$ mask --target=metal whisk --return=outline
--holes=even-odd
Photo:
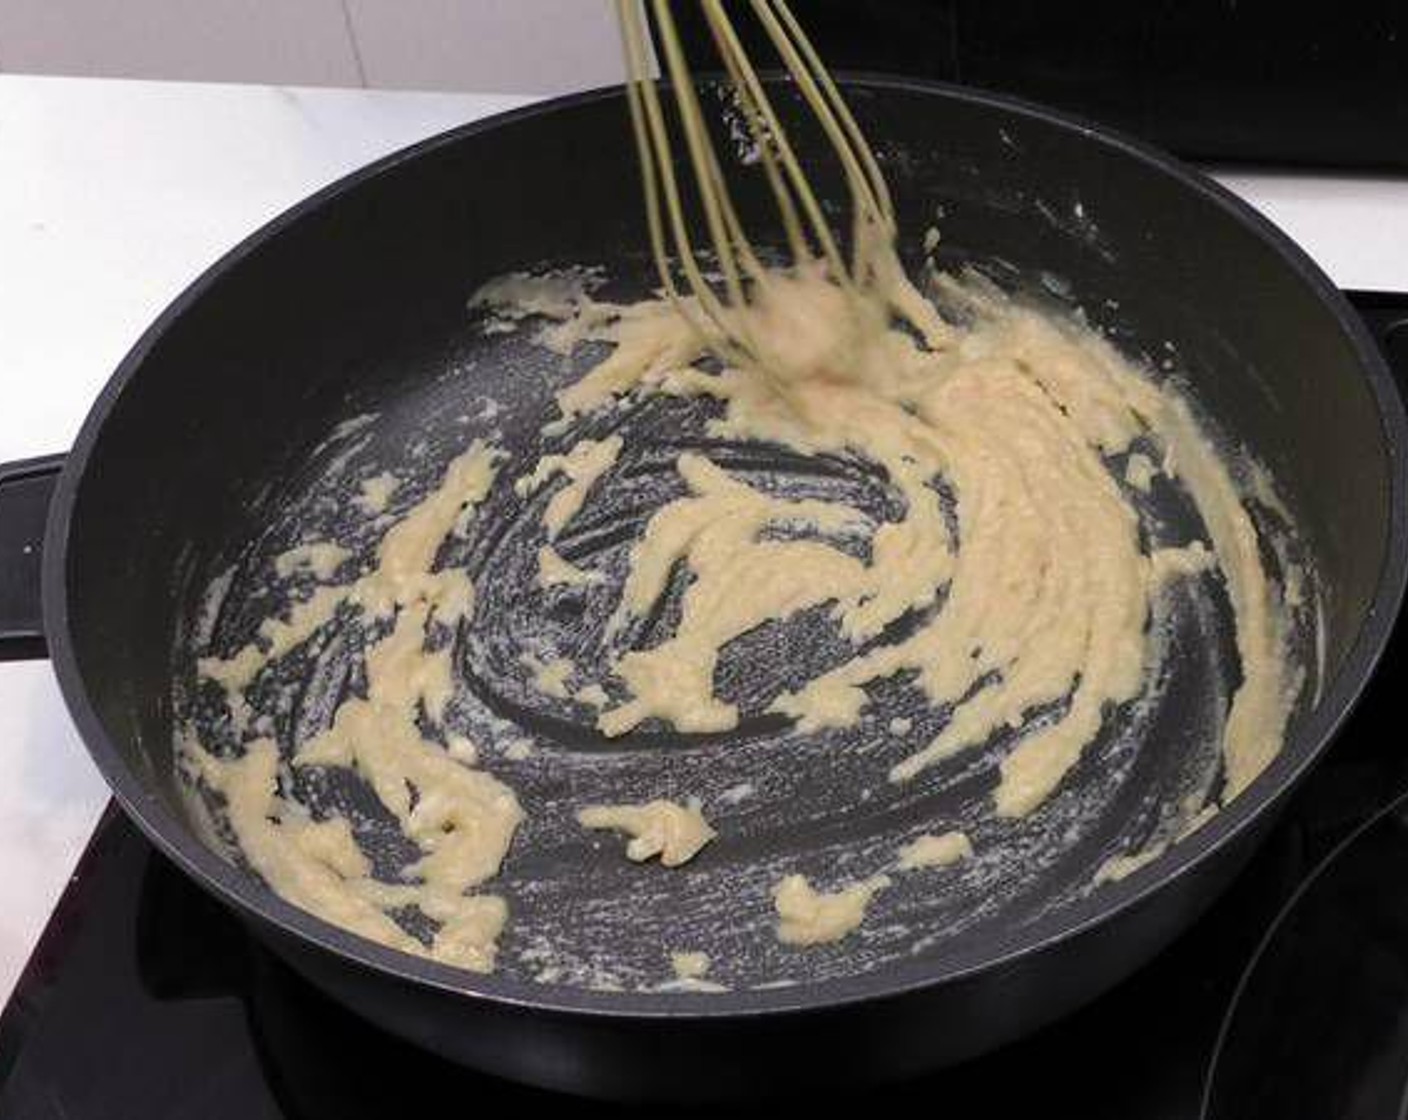
[[[748,303],[750,285],[762,282],[765,272],[744,230],[730,196],[727,178],[706,128],[703,112],[668,0],[616,0],[628,67],[629,104],[642,173],[652,251],[664,289],[724,359],[758,365],[760,351],[740,310]],[[723,0],[687,0],[698,3],[736,94],[777,206],[794,265],[821,260],[831,280],[854,297],[868,281],[864,248],[875,237],[893,239],[895,224],[891,199],[875,156],[822,61],[785,0],[747,0],[749,5],[835,152],[851,195],[853,234],[852,260],[848,263],[754,65],[747,54]],[[650,49],[647,2],[688,157],[686,169],[676,157],[674,133],[666,119],[660,89],[648,73]],[[693,175],[706,230],[703,239],[693,235],[680,188],[682,174]],[[707,244],[716,258],[723,293],[707,280],[695,245]],[[688,290],[682,293],[671,264],[672,253]]]

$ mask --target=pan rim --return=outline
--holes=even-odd
[[[610,992],[536,983],[496,973],[474,974],[371,942],[295,907],[233,867],[207,846],[122,757],[88,699],[70,633],[67,547],[83,475],[107,417],[165,331],[231,269],[302,218],[401,164],[475,136],[537,117],[623,96],[621,86],[613,86],[540,101],[439,133],[363,166],[310,195],[253,232],[206,269],[158,316],[124,357],[92,406],[69,455],[53,497],[44,544],[42,591],[44,624],[62,694],[86,746],[122,808],[155,847],[224,902],[246,917],[352,965],[442,993],[543,1012],[611,1019],[723,1019],[828,1012],[853,1004],[897,999],[1002,970],[1079,937],[1139,906],[1252,829],[1304,776],[1340,730],[1374,673],[1402,604],[1408,572],[1408,429],[1402,397],[1368,330],[1330,279],[1289,236],[1227,189],[1150,145],[1084,119],[1020,99],[932,81],[858,72],[839,72],[837,78],[849,89],[881,89],[938,96],[993,109],[1072,133],[1146,165],[1203,198],[1257,236],[1335,316],[1351,344],[1375,402],[1389,460],[1387,550],[1368,612],[1336,676],[1325,684],[1321,704],[1294,731],[1274,760],[1230,806],[1150,865],[1022,928],[998,931],[981,947],[938,958],[915,958],[872,972],[770,989],[741,989],[718,993]]]

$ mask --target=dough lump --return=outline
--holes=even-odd
[[[809,946],[839,941],[860,927],[867,907],[875,895],[891,884],[886,876],[876,876],[829,893],[816,891],[803,875],[793,874],[782,879],[774,889],[774,902],[779,919],[776,936],[784,943],[799,946]]]
[[[704,817],[697,804],[679,804],[659,798],[645,804],[602,805],[588,806],[578,811],[577,818],[582,826],[591,829],[612,829],[626,832],[632,837],[626,848],[628,858],[638,863],[658,856],[663,867],[676,867],[688,862],[717,835]]]
[[[927,834],[918,837],[899,850],[897,868],[906,871],[924,868],[949,866],[971,857],[973,850],[971,842],[966,834],[959,831],[951,831],[939,835]]]

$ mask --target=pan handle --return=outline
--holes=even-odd
[[[43,632],[40,590],[42,547],[49,504],[66,456],[53,455],[0,465],[0,661],[47,657],[47,648]]]

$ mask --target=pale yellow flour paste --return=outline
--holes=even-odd
[[[1150,603],[1167,581],[1218,566],[1232,600],[1243,679],[1232,700],[1224,736],[1228,797],[1241,791],[1278,749],[1300,677],[1286,665],[1283,603],[1261,564],[1256,533],[1230,474],[1181,398],[1138,373],[1094,332],[975,285],[935,278],[946,302],[965,318],[952,326],[909,284],[888,251],[876,250],[870,296],[852,301],[816,267],[763,277],[741,319],[766,348],[767,369],[707,373],[692,365],[702,352],[668,299],[620,307],[581,296],[559,335],[615,343],[612,354],[557,398],[565,417],[591,410],[633,389],[715,397],[728,407],[713,429],[720,437],[773,440],[806,451],[855,452],[883,466],[907,505],[900,520],[869,526],[859,512],[830,502],[789,502],[757,491],[696,452],[680,456],[677,467],[690,493],[656,512],[634,550],[620,605],[620,620],[650,611],[679,560],[693,573],[677,632],[660,646],[626,652],[612,668],[630,696],[598,717],[601,731],[619,736],[651,717],[696,733],[731,728],[739,714],[713,694],[713,672],[723,645],[758,625],[829,601],[845,634],[858,643],[947,590],[946,604],[927,626],[902,643],[876,648],[772,702],[804,732],[854,724],[866,712],[866,684],[910,670],[933,705],[956,705],[940,734],[891,770],[899,782],[1010,727],[1021,734],[1003,763],[994,806],[1001,816],[1024,816],[1047,798],[1097,733],[1108,708],[1138,696],[1151,662]],[[1157,445],[1200,511],[1210,539],[1146,555],[1139,548],[1137,514],[1106,462],[1141,437]],[[871,559],[865,564],[823,540],[775,540],[765,530],[784,522],[870,532]],[[958,533],[951,535],[933,480],[943,480],[955,496]],[[599,445],[589,441],[550,462],[595,461]],[[1029,713],[1065,699],[1064,714],[1026,727]]]
[[[952,831],[940,834],[924,834],[902,847],[898,853],[897,868],[904,871],[949,866],[971,857],[973,850],[972,844],[967,835],[959,831]]]
[[[1031,813],[1050,795],[1099,731],[1106,712],[1144,689],[1155,652],[1147,621],[1165,584],[1217,568],[1233,608],[1242,673],[1223,730],[1227,798],[1243,790],[1279,749],[1300,677],[1287,663],[1283,595],[1264,572],[1257,535],[1228,470],[1180,397],[1146,379],[1089,329],[1016,303],[983,286],[934,278],[953,323],[908,282],[888,245],[869,247],[860,292],[845,291],[815,266],[758,277],[737,327],[757,343],[758,367],[709,372],[695,365],[704,349],[686,319],[663,297],[622,306],[592,299],[570,274],[499,280],[475,297],[505,330],[532,314],[553,320],[539,338],[563,353],[586,341],[611,343],[610,354],[558,396],[557,433],[577,417],[635,391],[711,397],[725,405],[712,435],[859,455],[882,467],[905,507],[898,520],[877,523],[844,504],[783,499],[753,487],[698,451],[676,461],[688,493],[657,510],[633,548],[613,630],[655,608],[680,562],[692,575],[674,634],[592,670],[616,678],[625,697],[614,703],[598,682],[570,685],[581,669],[560,658],[526,661],[541,692],[597,706],[599,730],[616,737],[653,718],[690,733],[735,727],[740,713],[714,693],[714,673],[725,645],[761,624],[829,603],[842,635],[860,645],[909,612],[944,603],[915,634],[859,655],[769,703],[803,734],[864,719],[870,683],[907,672],[932,706],[952,705],[949,721],[889,773],[899,783],[1008,729],[1016,742],[1003,759],[993,808],[1007,818]],[[378,941],[476,969],[491,968],[506,904],[477,890],[497,872],[523,814],[511,789],[475,766],[474,744],[430,739],[454,690],[449,647],[426,640],[430,629],[470,613],[475,591],[465,573],[435,567],[441,543],[472,528],[469,518],[495,482],[495,453],[478,444],[450,465],[442,481],[384,535],[373,569],[350,584],[316,587],[232,657],[200,659],[200,675],[222,685],[238,728],[250,719],[244,692],[262,671],[348,611],[382,623],[366,652],[367,696],[343,702],[330,726],[282,763],[272,742],[254,737],[240,759],[221,759],[188,740],[181,752],[205,786],[224,798],[231,826],[248,863],[287,899]],[[278,794],[282,766],[355,767],[423,853],[402,883],[377,882],[345,821],[316,821]],[[551,548],[626,448],[618,434],[544,457],[514,485],[524,499],[549,485],[537,581],[617,594]],[[679,866],[716,835],[697,807],[657,802],[580,809],[581,824],[630,833],[627,855]],[[878,875],[827,894],[793,874],[775,885],[779,938],[800,946],[839,940],[854,930],[888,879]],[[1127,491],[1152,484],[1153,460],[1131,452],[1136,439],[1157,448],[1162,472],[1186,488],[1206,525],[1207,540],[1144,554]],[[897,870],[949,864],[970,854],[964,835],[922,836],[898,855]],[[331,578],[347,558],[336,545],[307,545],[278,558],[279,573]],[[389,915],[414,905],[438,926],[428,947],[405,932]],[[364,482],[360,505],[379,514],[398,487],[389,474]],[[859,560],[828,537],[866,536],[869,559]],[[780,540],[775,528],[801,524],[818,534]],[[1029,719],[1061,700],[1059,715]]]
[[[710,373],[694,366],[703,348],[669,299],[617,306],[558,289],[557,324],[543,336],[563,351],[584,339],[615,344],[609,357],[557,397],[563,418],[556,426],[633,391],[709,396],[727,405],[711,432],[721,438],[771,440],[804,451],[855,452],[882,466],[907,507],[899,520],[873,525],[857,510],[829,502],[789,501],[758,491],[699,453],[682,454],[676,465],[690,492],[656,512],[633,550],[616,625],[653,610],[680,561],[692,574],[675,634],[653,647],[624,652],[611,668],[629,695],[599,715],[598,727],[613,737],[655,718],[686,732],[722,731],[738,724],[738,710],[714,694],[714,674],[724,645],[762,624],[829,602],[843,633],[858,644],[946,592],[942,610],[906,641],[873,649],[771,702],[801,733],[853,725],[867,713],[869,683],[911,672],[931,704],[953,706],[944,728],[889,772],[900,783],[1008,728],[1017,741],[1002,761],[993,807],[1003,817],[1025,816],[1048,798],[1099,731],[1107,711],[1140,695],[1154,660],[1153,599],[1169,581],[1220,568],[1232,604],[1242,673],[1223,733],[1227,798],[1235,797],[1278,751],[1301,676],[1287,665],[1284,603],[1262,566],[1256,532],[1229,472],[1181,397],[1144,377],[1088,328],[1017,303],[984,285],[932,278],[961,325],[946,322],[906,278],[889,244],[870,244],[862,255],[865,284],[846,291],[817,265],[755,277],[748,307],[733,310],[735,335],[753,342],[757,367]],[[1107,460],[1124,454],[1123,480],[1137,491],[1152,485],[1153,461],[1131,447],[1137,439],[1153,445],[1201,513],[1209,539],[1146,554],[1140,550],[1138,515]],[[856,888],[831,901],[793,875],[779,885],[780,937],[800,945],[845,936],[875,890]],[[537,470],[568,470],[572,513],[578,508],[576,462],[589,482],[606,453],[596,441],[585,441]],[[902,867],[962,859],[967,839],[929,837],[900,856]],[[827,532],[868,532],[871,558],[865,563],[826,541]],[[768,530],[791,522],[819,529],[820,539],[780,540]],[[934,481],[954,494],[957,529],[951,532]],[[1059,701],[1065,706],[1055,718],[1030,719]]]
[[[371,939],[477,971],[490,971],[507,910],[501,897],[471,892],[497,872],[523,814],[512,791],[492,776],[473,767],[477,753],[467,740],[451,739],[449,751],[423,737],[419,713],[438,723],[454,690],[449,647],[426,648],[430,623],[452,623],[472,610],[473,586],[461,571],[434,569],[437,552],[465,506],[483,501],[494,479],[494,454],[478,443],[449,465],[442,482],[383,537],[374,569],[351,584],[318,588],[283,619],[269,619],[260,628],[261,640],[225,660],[202,659],[199,672],[224,686],[233,710],[243,708],[243,691],[270,663],[311,638],[340,610],[357,610],[370,619],[388,619],[390,628],[367,647],[365,698],[349,698],[337,710],[330,728],[299,746],[291,765],[355,767],[423,853],[399,884],[376,881],[345,820],[311,821],[300,806],[278,795],[279,754],[272,741],[252,741],[238,759],[220,759],[188,737],[180,751],[206,787],[219,794],[242,855],[276,892],[297,905]],[[406,932],[389,915],[412,905],[438,926],[428,946]]]
[[[774,889],[774,902],[778,916],[777,937],[785,943],[801,947],[838,941],[858,929],[864,918],[867,907],[874,896],[891,884],[886,876],[879,876],[830,892],[820,892],[813,888],[804,876],[793,874],[782,879]]]
[[[578,820],[585,828],[619,830],[632,836],[625,851],[631,861],[641,862],[658,856],[662,866],[675,867],[688,862],[717,835],[696,803],[679,804],[661,798],[641,805],[589,805],[578,812]]]

